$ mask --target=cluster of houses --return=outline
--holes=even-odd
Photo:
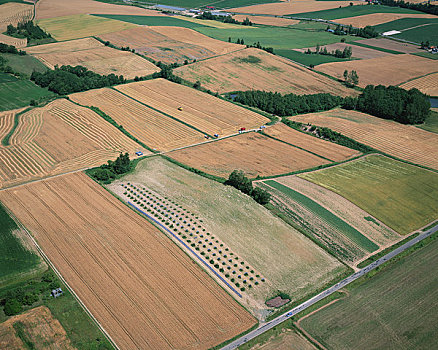
[[[188,9],[179,7],[164,5],[154,5],[153,8],[162,11],[194,17],[203,14],[204,12],[211,12],[209,13],[213,14],[211,15],[225,17],[233,15],[230,13],[217,10],[212,6],[207,6],[206,5],[205,10],[198,9]]]

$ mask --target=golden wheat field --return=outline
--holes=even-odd
[[[432,96],[438,96],[438,72],[436,73],[430,74],[423,77],[417,78],[402,84],[401,83],[400,87],[410,90],[408,89],[416,88],[425,94]]]
[[[31,20],[33,16],[33,5],[21,3],[10,2],[6,3],[0,5],[0,32],[5,31],[8,25],[11,24],[15,26],[20,22],[24,21]]]

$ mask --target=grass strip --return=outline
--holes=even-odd
[[[427,52],[419,52],[417,53],[413,53],[413,55],[414,55],[435,60],[438,60],[438,54],[434,54]]]
[[[31,350],[32,350],[36,349],[35,345],[28,336],[25,331],[25,326],[22,322],[18,321],[13,324],[13,328],[15,329],[16,334],[22,341],[26,348],[26,349]]]
[[[375,50],[392,54],[405,54],[402,52],[383,48],[369,45],[357,42],[349,42],[349,44],[362,47],[371,49]]]

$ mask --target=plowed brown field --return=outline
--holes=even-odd
[[[346,70],[356,70],[359,77],[359,86],[364,87],[369,84],[378,85],[396,85],[405,82],[410,79],[438,71],[437,61],[413,55],[404,54],[392,55],[372,59],[343,62],[326,63],[317,66],[316,70],[323,72],[339,79],[343,79],[343,72]]]
[[[275,26],[283,26],[281,27],[293,25],[299,23],[299,20],[295,20],[284,18],[273,17],[265,16],[254,16],[240,15],[236,15],[232,17],[239,21],[243,21],[247,18],[253,23],[257,24]]]
[[[420,78],[415,79],[400,85],[400,87],[407,89],[417,88],[418,89],[425,94],[432,96],[438,96],[438,73],[434,73]]]
[[[358,141],[386,153],[411,162],[433,168],[438,170],[438,159],[436,155],[438,147],[438,135],[418,128],[413,126],[404,125],[399,123],[378,118],[364,113],[339,109],[328,111],[301,115],[289,119],[305,123],[308,123],[332,129]]]
[[[79,14],[109,14],[132,15],[158,16],[162,15],[160,12],[151,10],[143,9],[139,7],[132,6],[118,5],[107,3],[91,0],[41,0],[37,2],[36,19],[51,18],[55,17]]]
[[[352,47],[352,57],[362,59],[368,59],[392,55],[392,54],[385,52],[376,50],[369,48],[359,46],[346,43],[336,43],[332,44],[326,45],[321,46],[321,49],[326,48],[328,52],[334,51],[338,49],[343,51],[347,47]],[[301,49],[295,49],[295,51],[305,52],[309,48],[303,48]],[[311,47],[310,50],[314,52],[317,47]]]
[[[121,349],[207,349],[235,336],[255,324],[255,320],[224,291],[181,250],[154,226],[131,210],[84,174],[78,173],[46,180],[0,192],[0,199],[33,234],[41,247],[79,297]]]
[[[389,39],[385,38],[371,38],[367,39],[359,40],[356,42],[372,46],[386,49],[393,50],[405,53],[410,53],[425,52],[416,45],[410,44]]]
[[[338,19],[334,22],[346,25],[351,25],[355,27],[375,26],[376,25],[393,21],[398,19],[407,18],[436,18],[436,16],[427,14],[412,14],[390,13],[372,13],[374,14],[369,14],[352,17]]]
[[[26,46],[27,44],[27,38],[22,39],[8,36],[9,35],[0,34],[0,43],[3,43],[8,45],[12,45],[16,47],[17,48],[22,48]]]
[[[152,27],[140,27],[118,32],[100,35],[101,39],[109,42],[118,47],[129,47],[137,52],[157,61],[169,64],[175,62],[182,63],[186,60],[191,61],[195,59],[197,60],[224,54],[241,49],[245,48],[245,46],[221,41],[213,39],[191,29],[165,26],[163,27],[156,26]]]
[[[0,5],[0,32],[5,31],[8,25],[11,24],[15,26],[20,22],[32,19],[33,13],[33,5],[28,4],[9,2],[11,3],[5,3]]]
[[[168,156],[182,163],[210,174],[226,178],[235,169],[243,170],[249,177],[277,175],[314,167],[331,162],[305,151],[256,133],[247,133],[241,135],[210,143],[168,153]]]
[[[104,163],[109,159],[115,159],[120,152],[128,152],[133,154],[139,145],[121,133],[95,113],[88,109],[77,106],[66,100],[57,100],[43,107],[33,109],[19,116],[19,123],[9,140],[10,146],[0,145],[0,187],[7,187],[27,181],[61,173],[98,165]],[[15,113],[6,112],[0,115],[0,136],[4,137],[12,129]]]
[[[99,74],[111,74],[122,75],[129,80],[137,76],[144,76],[159,71],[159,68],[147,60],[140,57],[131,52],[118,50],[105,46],[94,38],[85,38],[71,41],[36,46],[26,49],[27,52],[33,55],[50,68],[53,69],[55,65],[73,65],[71,66],[81,65]]]
[[[283,93],[308,94],[326,92],[343,96],[355,94],[355,92],[339,83],[296,64],[284,58],[253,48],[243,50],[180,67],[174,70],[175,74],[192,82],[200,81],[203,87],[221,93],[242,90],[256,90],[275,91]]]
[[[336,162],[345,160],[354,156],[360,155],[361,153],[355,150],[327,141],[315,137],[293,129],[281,123],[277,123],[277,124],[266,129],[265,128],[265,133],[271,136],[304,149]]]
[[[259,114],[194,89],[162,79],[152,80],[121,85],[117,86],[116,89],[145,104],[159,110],[195,127],[210,135],[218,134],[222,136],[236,133],[240,127],[251,128],[255,128],[270,121]]]
[[[114,90],[108,88],[104,88],[73,94],[70,97],[72,100],[83,105],[97,107],[114,119],[118,124],[123,126],[128,132],[150,147],[159,150],[168,150],[204,141],[203,134],[171,118],[136,101]]]

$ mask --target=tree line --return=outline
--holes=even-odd
[[[94,72],[90,71],[85,67],[81,66],[72,66],[69,65],[60,67],[56,66],[54,70],[49,70],[43,73],[34,71],[31,76],[31,80],[40,86],[61,95],[66,95],[72,93],[124,83],[126,81],[122,75],[118,76],[114,74],[105,75],[101,75]]]
[[[270,201],[271,195],[265,190],[261,188],[257,187],[253,187],[252,181],[246,177],[242,170],[234,170],[229,176],[228,180],[225,181],[224,185],[229,185],[250,196],[258,203],[263,205],[266,204]]]
[[[20,50],[17,49],[14,45],[10,45],[2,43],[0,43],[0,53],[6,53],[22,55],[26,55],[26,51]]]
[[[414,3],[406,2],[402,0],[380,0],[380,4],[393,7],[398,7],[405,8],[422,12],[435,15],[438,15],[438,6],[428,3],[430,2],[424,3]]]
[[[318,44],[315,49],[315,51],[311,51],[309,47],[305,52],[305,54],[315,54],[331,56],[339,58],[347,58],[347,59],[351,58],[352,54],[352,47],[350,46],[345,47],[343,50],[338,49],[330,51],[328,51],[326,47],[322,47],[322,49]]]
[[[214,20],[226,23],[238,24],[246,26],[251,26],[254,24],[249,20],[248,16],[241,22],[235,19],[230,16],[220,16],[214,15],[210,12],[208,11],[204,11],[204,12],[196,17],[197,18],[199,19]]]
[[[27,38],[29,41],[39,39],[52,38],[50,34],[46,32],[37,25],[34,24],[33,21],[28,21],[26,22],[18,23],[16,28],[11,24],[7,26],[6,34],[12,36],[20,38]]]

